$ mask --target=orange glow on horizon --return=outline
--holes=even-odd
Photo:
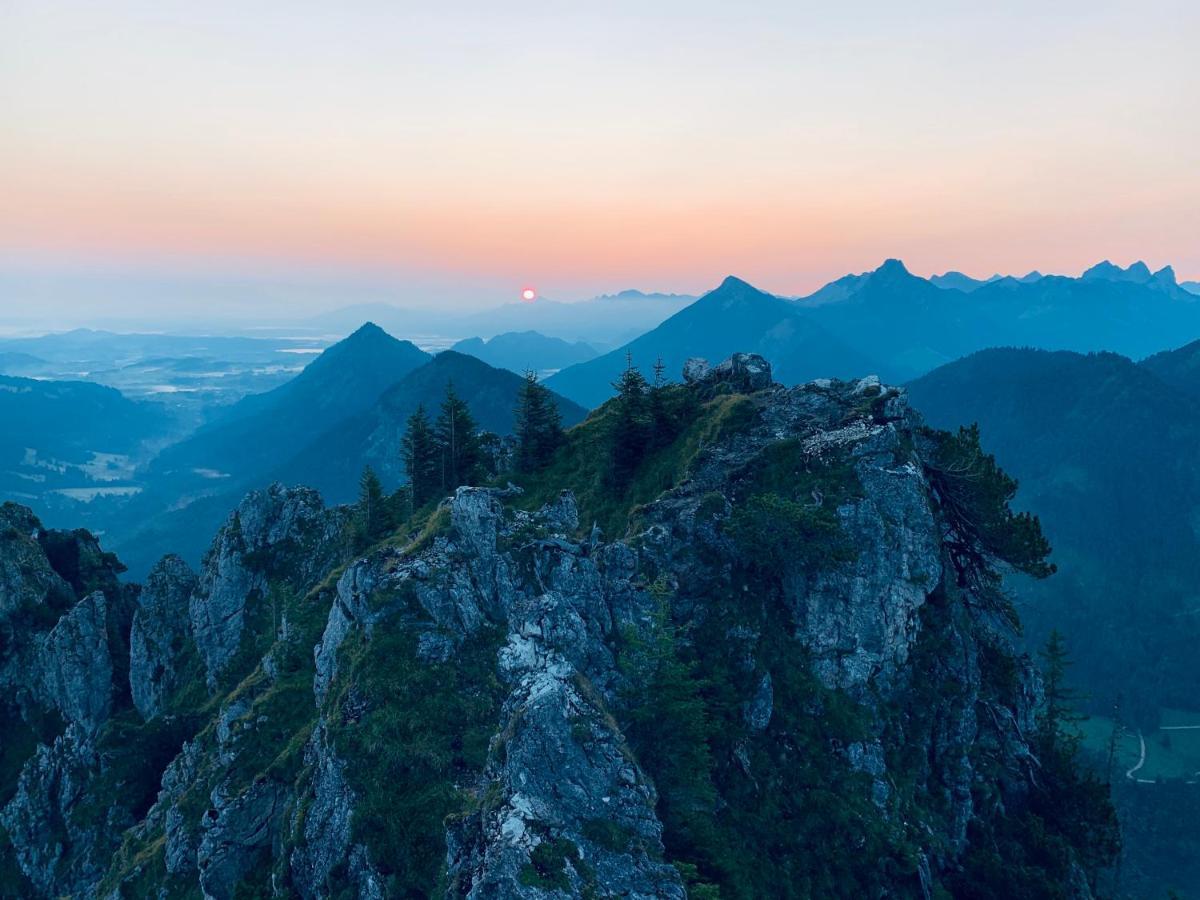
[[[489,286],[488,301],[507,301],[536,272],[539,293],[556,299],[631,286],[697,293],[734,273],[773,293],[797,295],[897,256],[916,273],[1078,273],[1100,259],[1174,266],[1181,280],[1200,277],[1200,186],[1193,148],[1200,146],[1200,118],[1179,113],[1194,106],[1200,75],[1191,53],[1200,7],[1164,0],[1097,13],[1081,31],[1079,16],[1051,14],[1031,0],[990,8],[872,3],[873,11],[776,3],[771,15],[730,16],[721,6],[618,4],[552,17],[530,8],[478,5],[466,40],[462,10],[414,14],[403,4],[356,4],[298,18],[287,4],[166,4],[19,1],[0,32],[5,119],[0,151],[0,256],[155,266],[305,268],[378,272]]]

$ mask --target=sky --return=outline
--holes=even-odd
[[[775,293],[796,295],[896,256],[921,275],[956,269],[978,276],[1039,270],[1075,274],[1100,259],[1174,266],[1181,277],[1200,278],[1200,8],[1191,0],[980,4],[960,2],[610,2],[602,4],[239,0],[0,0],[0,316],[34,306],[82,317],[96,313],[305,311],[380,298],[408,306],[480,306],[515,299],[525,285],[565,300],[628,288],[697,293],[733,273]]]

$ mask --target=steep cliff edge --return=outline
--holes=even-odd
[[[325,509],[312,491],[276,487],[249,495],[217,536],[199,574],[168,556],[140,590],[57,571],[28,511],[5,506],[0,564],[0,673],[16,702],[7,715],[24,737],[3,747],[0,875],[5,895],[131,897],[507,897],[1002,896],[1012,887],[1085,898],[1113,835],[1102,789],[1046,758],[1039,678],[1009,645],[1006,607],[991,575],[993,565],[1039,566],[1036,525],[1007,513],[1004,494],[975,489],[989,468],[961,469],[954,437],[925,430],[899,392],[870,379],[780,388],[760,359],[739,356],[715,368],[689,363],[686,383],[657,394],[653,430],[626,473],[614,479],[608,462],[620,411],[611,402],[574,430],[550,467],[505,489],[464,487],[363,555],[352,553],[349,509]]]

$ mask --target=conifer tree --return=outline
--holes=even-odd
[[[959,428],[957,434],[929,431],[934,443],[933,453],[925,463],[942,513],[951,529],[946,542],[961,583],[983,596],[999,596],[1000,565],[1039,579],[1047,577],[1057,571],[1055,565],[1047,560],[1052,548],[1041,530],[1039,518],[1027,512],[1014,513],[1009,505],[1017,492],[1017,482],[999,468],[994,457],[981,449],[978,425]]]
[[[1063,635],[1054,629],[1049,636],[1045,645],[1039,652],[1042,664],[1044,695],[1041,727],[1044,738],[1051,746],[1063,738],[1073,739],[1074,734],[1070,727],[1081,719],[1074,710],[1080,699],[1079,695],[1066,685],[1067,671],[1071,663]]]
[[[651,442],[654,446],[662,446],[671,442],[675,436],[675,424],[667,402],[667,382],[664,374],[665,366],[660,356],[654,366],[654,379],[648,390],[649,402],[649,409],[652,433]]]
[[[360,545],[364,545],[378,538],[394,525],[390,501],[385,494],[380,480],[372,468],[368,464],[363,470],[359,485],[359,497],[355,510],[355,526],[356,536]]]
[[[422,404],[407,420],[405,434],[402,440],[402,453],[408,477],[413,509],[419,509],[440,491],[441,481],[439,474],[439,448],[430,421]]]
[[[517,444],[516,455],[516,467],[519,472],[532,472],[544,468],[550,461],[563,439],[561,416],[550,391],[540,383],[535,372],[527,370],[524,382],[518,395],[518,404],[514,415]]]
[[[639,370],[633,366],[631,356],[627,356],[627,366],[621,377],[613,386],[617,393],[615,400],[615,413],[611,433],[611,451],[612,479],[617,486],[624,487],[629,481],[648,449],[652,433],[652,423],[649,405],[649,386]]]
[[[448,382],[434,431],[438,449],[441,486],[444,491],[450,491],[459,486],[479,481],[482,476],[484,459],[477,426],[466,403],[454,391],[452,382]]]

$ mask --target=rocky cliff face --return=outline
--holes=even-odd
[[[466,487],[365,555],[350,554],[347,510],[326,510],[312,491],[275,488],[249,495],[217,536],[198,576],[176,557],[163,559],[140,592],[108,582],[93,591],[56,572],[27,511],[5,506],[0,541],[0,670],[29,753],[4,773],[2,894],[94,896],[515,897],[855,896],[933,896],[954,889],[979,834],[1028,807],[1038,762],[1030,746],[1040,688],[994,615],[968,595],[946,549],[947,526],[926,464],[929,438],[899,392],[871,380],[779,388],[760,359],[737,358],[715,367],[689,363],[687,386],[671,389],[683,413],[675,431],[643,461],[637,484],[558,491],[543,478],[505,489]],[[1050,872],[1067,896],[1088,896],[1087,879],[1067,848],[1067,872]],[[604,418],[574,432],[567,451],[586,453]],[[650,501],[613,515],[613,494]]]

